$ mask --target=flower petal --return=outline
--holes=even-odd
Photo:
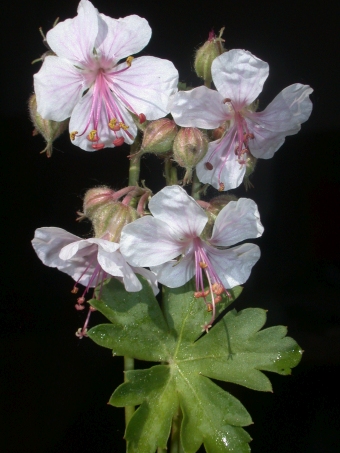
[[[91,278],[95,267],[97,264],[96,256],[97,252],[96,248],[89,250],[89,248],[85,249],[88,254],[86,257],[81,255],[65,260],[60,257],[60,251],[63,249],[80,241],[80,238],[62,229],[54,227],[44,227],[36,230],[34,239],[32,240],[32,244],[38,256],[44,264],[50,267],[55,267],[61,271],[69,275],[75,280],[84,285],[87,285]]]
[[[121,59],[140,52],[148,43],[151,37],[151,29],[147,20],[136,15],[131,15],[117,20],[100,13],[100,17],[104,22],[106,26],[106,33],[99,43],[97,39],[96,47],[99,52],[104,56],[112,60],[116,63]]]
[[[212,247],[206,246],[206,250],[210,261],[222,282],[226,288],[232,288],[238,285],[245,283],[249,276],[253,267],[260,257],[260,250],[258,246],[254,244],[247,243],[229,249],[223,250]]]
[[[59,23],[47,33],[46,39],[50,47],[57,55],[79,63],[84,64],[92,57],[95,42],[98,32],[98,11],[89,0],[81,0],[78,7],[78,14],[75,18],[66,20]]]
[[[164,222],[149,216],[145,216],[125,226],[122,231],[120,243],[120,248],[121,252],[129,263],[134,266],[155,266],[171,260],[181,254],[187,243],[176,240],[170,227]]]
[[[175,234],[178,239],[193,238],[198,237],[201,233],[206,224],[208,219],[207,215],[194,199],[188,195],[186,191],[179,186],[166,186],[162,190],[152,197],[149,204],[149,209],[155,218],[167,224]]]
[[[272,132],[258,125],[254,125],[254,124],[247,121],[249,131],[253,133],[254,138],[250,140],[248,146],[250,151],[252,155],[258,158],[267,159],[271,158],[274,154],[283,144],[285,140],[285,135],[291,135],[295,133],[294,131],[285,133]]]
[[[219,92],[210,89],[204,86],[202,86],[189,91],[180,91],[174,96],[171,102],[171,113],[176,123],[183,127],[196,127],[208,129],[218,128],[223,122],[232,118],[227,105],[223,102],[224,98]]]
[[[141,275],[147,280],[153,291],[154,295],[157,295],[159,292],[157,277],[156,277],[155,273],[141,267],[135,267],[131,266],[131,267],[135,273],[137,273]]]
[[[169,113],[169,97],[177,91],[178,73],[175,67],[170,61],[150,56],[144,56],[133,60],[131,66],[127,70],[119,72],[122,69],[126,68],[126,62],[114,68],[113,72],[107,74],[112,79],[112,86],[110,87],[119,99],[124,100],[125,105],[134,113],[138,114],[144,113],[149,121],[163,117]]]
[[[156,273],[158,281],[163,284],[170,288],[174,288],[182,286],[190,280],[195,274],[195,263],[193,253],[189,253],[178,261],[168,261],[167,263],[157,266],[151,267],[152,271]]]
[[[247,105],[250,105],[258,96],[262,90],[263,85],[269,74],[269,67],[267,63],[259,59],[246,50],[235,49],[224,53],[215,59],[212,64],[212,77],[216,88],[224,98],[231,98],[234,108],[238,110]]]
[[[242,183],[246,170],[246,166],[239,163],[235,154],[236,139],[237,135],[236,127],[232,127],[222,139],[215,141],[209,143],[208,151],[206,155],[196,166],[196,172],[199,180],[203,183],[207,183],[218,189],[220,188],[220,183],[224,184],[224,190],[226,191],[237,187]],[[208,161],[212,166],[211,170],[205,166]]]
[[[38,112],[44,119],[48,119],[56,121],[62,121],[70,117],[74,107],[81,97],[83,92],[86,88],[85,80],[81,73],[67,60],[53,56],[47,56],[39,72],[34,75],[34,89],[37,99],[37,108]]]
[[[312,88],[306,85],[298,84],[294,84],[287,87],[276,96],[263,112],[250,113],[249,117],[259,126],[274,132],[282,132],[291,135],[299,131],[301,123],[307,121],[311,113],[313,105],[308,96],[313,92]]]
[[[256,238],[262,235],[264,229],[260,221],[260,217],[256,203],[253,200],[245,198],[241,198],[237,201],[230,201],[220,212],[217,217],[215,222],[211,239],[209,241],[210,244],[216,246],[230,246],[247,239]]]

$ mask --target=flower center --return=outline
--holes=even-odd
[[[232,102],[228,97],[224,101],[228,106],[233,116],[233,124],[225,134],[221,137],[220,141],[205,163],[205,168],[212,171],[214,167],[211,161],[216,154],[221,153],[224,155],[218,173],[218,177],[219,191],[224,191],[225,185],[221,179],[221,175],[227,161],[230,157],[231,153],[235,155],[235,159],[240,165],[240,171],[243,166],[248,164],[250,153],[248,145],[249,140],[254,138],[254,134],[250,133],[246,122],[241,112],[236,110]]]
[[[114,78],[116,75],[126,71],[131,67],[133,57],[129,56],[126,61],[126,66],[116,71],[103,68],[105,62],[100,62],[93,61],[99,65],[91,70],[92,75],[95,73],[93,84],[90,89],[92,92],[92,99],[90,111],[85,126],[81,132],[73,131],[69,134],[72,141],[88,132],[86,137],[88,141],[92,143],[92,148],[96,150],[104,149],[105,145],[101,140],[98,134],[99,125],[101,130],[110,131],[113,146],[120,146],[128,139],[133,140],[134,136],[129,132],[129,128],[124,118],[124,114],[121,110],[122,105],[139,118],[141,124],[147,119],[143,113],[138,114],[124,97],[115,88]],[[106,124],[99,123],[106,117]]]
[[[193,242],[195,252],[196,284],[196,291],[194,294],[194,298],[203,298],[209,312],[212,311],[212,316],[209,322],[202,327],[207,332],[211,327],[215,319],[216,309],[216,304],[221,302],[223,293],[230,297],[229,293],[226,289],[209,259],[205,250],[203,241],[199,238],[195,238]],[[209,290],[205,290],[205,285],[204,276],[205,276],[209,286]],[[206,298],[210,294],[211,298],[211,302],[207,302]]]

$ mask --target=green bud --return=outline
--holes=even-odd
[[[178,130],[176,125],[174,121],[168,118],[162,118],[157,120],[150,122],[145,129],[141,147],[141,152],[146,153],[165,154],[171,150],[173,142]]]
[[[210,86],[212,81],[211,68],[212,63],[215,58],[219,56],[227,50],[224,47],[224,41],[221,37],[224,30],[224,26],[220,31],[218,38],[213,31],[210,32],[208,40],[196,51],[194,66],[197,76],[203,79],[206,86]]]
[[[186,169],[186,172],[183,181],[184,185],[192,181],[192,171],[199,161],[201,161],[205,155],[208,149],[208,141],[204,134],[199,129],[192,127],[181,128],[174,141],[173,148],[174,160],[182,167]]]
[[[53,144],[54,140],[62,134],[68,127],[69,119],[59,122],[51,120],[47,120],[41,117],[41,116],[37,111],[37,106],[36,95],[32,94],[28,101],[29,107],[29,111],[31,120],[35,128],[33,131],[33,136],[37,135],[40,133],[44,138],[46,142],[46,147],[40,152],[42,153],[46,152],[47,157],[51,157],[53,149]]]
[[[108,236],[108,240],[115,242],[119,242],[122,228],[129,223],[137,219],[139,216],[136,210],[127,204],[124,203],[117,200],[116,192],[108,187],[103,186],[90,189],[86,192],[84,199],[83,208],[84,212],[83,217],[87,217],[92,223],[94,229],[95,237],[99,237]]]

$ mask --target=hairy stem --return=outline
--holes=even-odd
[[[164,171],[165,175],[166,183],[167,186],[174,185],[178,184],[177,173],[177,169],[172,165],[172,161],[171,158],[166,158],[164,162]]]
[[[126,375],[126,371],[134,370],[134,360],[135,359],[124,356],[124,372],[125,370],[124,377],[124,382],[128,381],[127,380]],[[127,428],[127,426],[133,414],[134,414],[135,408],[134,406],[126,406],[125,409],[125,424]]]
[[[169,452],[172,453],[184,453],[180,440],[180,428],[183,416],[180,408],[179,406],[177,412],[174,416],[172,421],[172,425],[170,441],[171,443]]]
[[[200,193],[201,185],[200,181],[199,181],[195,170],[193,177],[192,183],[191,196],[196,200],[200,199]]]

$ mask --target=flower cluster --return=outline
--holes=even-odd
[[[158,119],[168,114],[168,97],[177,91],[178,72],[170,61],[148,56],[134,58],[130,55],[140,52],[149,42],[151,35],[151,28],[146,20],[136,15],[115,19],[100,14],[89,0],[80,0],[77,17],[59,23],[47,33],[46,40],[54,55],[45,56],[41,70],[34,76],[34,87],[37,99],[38,113],[45,119],[60,122],[70,117],[69,131],[72,142],[84,150],[89,151],[133,143],[137,133],[137,127],[133,119],[133,115],[141,121]]]
[[[142,285],[135,274],[141,274],[149,283],[156,295],[159,282],[171,288],[181,287],[194,277],[196,285],[194,297],[203,299],[212,316],[204,328],[207,332],[214,320],[216,304],[229,295],[228,289],[246,282],[254,265],[260,257],[259,246],[243,241],[260,237],[263,231],[257,206],[252,200],[227,195],[212,204],[196,200],[178,185],[171,159],[186,169],[183,184],[191,183],[193,170],[201,182],[209,184],[221,191],[232,189],[240,185],[257,158],[269,159],[284,142],[286,136],[296,134],[312,112],[312,104],[309,97],[313,90],[309,86],[296,83],[286,88],[261,112],[256,112],[257,100],[269,72],[268,64],[247,51],[238,49],[225,51],[221,34],[217,38],[212,31],[207,42],[197,53],[195,67],[207,86],[213,81],[216,90],[203,86],[187,91],[177,92],[178,72],[170,61],[148,56],[135,58],[131,55],[140,52],[150,40],[151,30],[147,21],[136,14],[116,20],[99,13],[89,0],[80,0],[77,17],[59,23],[47,33],[46,41],[51,50],[43,59],[42,67],[34,78],[35,90],[33,120],[43,132],[54,122],[57,133],[48,133],[49,144],[61,132],[60,123],[67,124],[68,117],[71,142],[87,151],[134,143],[138,129],[145,131],[140,150],[129,156],[133,161],[145,153],[161,154],[168,165],[166,171],[168,186],[152,197],[149,188],[138,186],[138,176],[130,186],[117,192],[104,186],[90,190],[85,197],[83,216],[92,221],[95,238],[82,239],[59,228],[49,227],[37,229],[32,244],[38,256],[46,266],[55,267],[71,276],[76,282],[72,292],[77,293],[79,283],[85,287],[75,307],[82,310],[89,288],[100,288],[107,278],[119,278],[127,291],[139,291]],[[86,334],[87,319],[80,336]],[[170,111],[173,118],[164,118]],[[214,130],[209,136],[205,130]],[[193,194],[199,199],[199,190]]]

